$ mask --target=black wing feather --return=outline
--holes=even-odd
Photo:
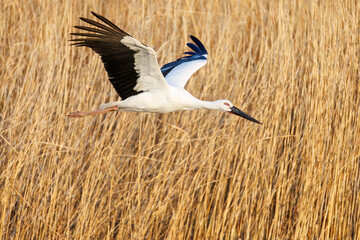
[[[103,35],[113,36],[112,35],[112,33],[95,28],[88,27],[84,26],[75,26],[73,27],[81,30],[89,31],[90,32],[99,33]]]
[[[99,19],[105,23],[109,26],[116,30],[121,32],[125,34],[130,36],[130,35],[118,27],[110,21],[104,17],[92,11],[91,12],[92,14]]]
[[[108,74],[109,79],[116,91],[123,100],[129,97],[140,93],[141,91],[134,90],[139,76],[135,69],[135,63],[134,54],[137,53],[120,42],[126,36],[131,36],[104,17],[93,12],[91,13],[107,25],[85,18],[79,18],[89,24],[98,28],[96,28],[81,26],[75,26],[75,28],[87,31],[88,32],[76,33],[71,33],[71,35],[82,37],[69,40],[74,42],[72,45],[89,47],[101,56],[101,59]]]
[[[187,55],[180,58],[175,61],[165,64],[161,69],[161,71],[164,77],[176,67],[181,64],[189,61],[201,59],[205,60],[208,58],[204,55],[207,55],[207,52],[204,46],[199,39],[191,35],[190,37],[194,42],[196,44],[191,43],[187,43],[187,46],[191,48],[194,52],[189,51],[182,53]]]

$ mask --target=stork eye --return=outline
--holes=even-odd
[[[229,107],[231,106],[227,103],[224,103],[224,105],[228,106]]]

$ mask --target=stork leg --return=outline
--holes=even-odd
[[[102,109],[101,109],[94,111],[86,112],[82,112],[76,111],[78,112],[73,112],[67,115],[68,117],[75,118],[83,117],[93,115],[97,115],[102,114],[113,111],[117,111],[120,109],[116,106],[113,106],[108,108]]]

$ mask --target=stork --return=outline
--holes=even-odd
[[[121,98],[121,101],[102,104],[99,110],[88,112],[74,112],[67,115],[70,117],[81,117],[100,114],[115,111],[151,112],[164,113],[180,110],[194,110],[207,109],[220,111],[234,114],[256,123],[261,124],[260,122],[242,111],[236,107],[228,100],[204,101],[197,99],[184,89],[184,87],[191,75],[207,63],[207,52],[203,44],[195,36],[190,36],[194,43],[186,43],[194,51],[186,51],[184,56],[175,61],[166,64],[160,69],[157,60],[155,51],[151,48],[143,44],[110,21],[97,13],[91,12],[100,22],[85,18],[80,17],[81,20],[93,26],[92,27],[82,26],[73,26],[77,29],[87,31],[70,34],[79,37],[69,40],[75,42],[71,45],[88,47],[99,54],[107,72],[109,80]]]

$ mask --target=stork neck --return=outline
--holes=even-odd
[[[217,102],[218,101],[201,101],[200,99],[199,106],[200,104],[199,109],[202,109],[217,110],[219,109]]]

